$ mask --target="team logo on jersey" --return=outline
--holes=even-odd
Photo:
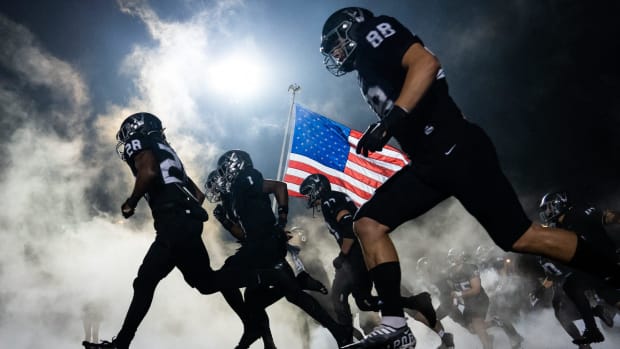
[[[426,135],[430,135],[434,130],[434,126],[430,125],[426,125],[424,129],[425,136]]]

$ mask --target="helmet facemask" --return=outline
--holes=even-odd
[[[222,180],[223,184],[221,187],[223,193],[229,193],[231,189],[232,184],[240,172],[244,169],[252,166],[251,162],[244,160],[243,156],[235,151],[232,151],[227,154],[223,155],[219,162],[218,173]]]
[[[313,208],[317,207],[317,201],[322,200],[324,196],[328,195],[331,190],[331,186],[328,179],[324,175],[320,174],[312,174],[305,178],[303,182],[301,183],[299,191],[303,195],[307,198],[307,208]]]
[[[205,195],[207,200],[212,203],[216,203],[222,200],[221,196],[224,191],[225,187],[225,182],[223,178],[219,175],[217,171],[212,171],[209,175],[207,180],[205,184]]]
[[[320,183],[308,183],[308,184],[304,186],[301,190],[301,194],[305,196],[307,200],[307,208],[311,208],[316,206],[317,204],[317,200],[321,199],[320,198],[320,196],[321,188]]]
[[[338,26],[322,36],[322,40],[320,50],[324,57],[323,63],[329,72],[336,76],[341,76],[353,70],[354,68],[354,54],[357,47],[357,42],[351,36],[351,30],[354,22],[347,20],[341,22]]]

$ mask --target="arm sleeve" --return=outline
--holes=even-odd
[[[354,239],[356,239],[352,226],[353,224],[353,215],[350,213],[346,213],[341,219],[338,223],[339,225],[339,229],[342,234],[343,238]]]

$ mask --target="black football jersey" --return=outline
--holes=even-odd
[[[609,236],[604,227],[604,213],[598,208],[588,205],[578,204],[573,206],[566,212],[562,221],[558,225],[559,227],[573,231],[579,234],[585,240],[589,242],[598,249],[606,251],[612,256],[616,250],[616,246],[614,242]]]
[[[184,204],[191,200],[193,204],[198,204],[193,192],[193,188],[190,183],[181,161],[172,147],[163,139],[136,134],[125,142],[125,154],[127,158],[127,162],[135,176],[137,172],[135,165],[135,161],[136,155],[145,150],[152,151],[159,166],[159,170],[158,177],[155,184],[149,190],[145,196],[152,210],[155,211],[163,207],[170,208],[170,205],[175,203]]]
[[[355,68],[358,73],[358,80],[363,96],[380,119],[391,109],[400,92],[406,76],[406,71],[402,66],[402,58],[411,45],[417,43],[424,45],[420,38],[412,33],[394,18],[387,16],[378,16],[362,23],[357,33],[359,38],[356,55]],[[442,124],[449,123],[455,120],[463,120],[462,114],[448,93],[448,88],[443,69],[439,69],[436,79],[411,113],[413,117],[407,118],[403,127],[395,130],[393,135],[405,151],[411,155],[416,145],[415,141],[421,137],[411,137],[411,130],[419,130],[429,126],[426,130],[433,130]]]
[[[480,277],[479,268],[473,264],[466,263],[459,267],[452,267],[447,270],[447,281],[452,290],[461,292],[469,290],[472,288],[470,280],[476,277]],[[480,294],[485,294],[485,290],[481,288]]]
[[[344,237],[344,233],[340,223],[337,222],[337,216],[340,211],[345,210],[349,211],[353,216],[357,210],[356,206],[349,196],[343,193],[335,191],[331,191],[327,199],[323,200],[321,204],[321,209],[326,223],[327,223],[329,231],[338,243],[338,248],[342,245]],[[353,236],[348,238],[354,238]]]
[[[232,184],[230,193],[231,205],[234,215],[246,234],[247,241],[251,241],[257,239],[261,239],[267,233],[271,233],[276,221],[271,206],[271,202],[268,194],[263,191],[263,176],[259,171],[253,168],[246,168],[239,173]]]

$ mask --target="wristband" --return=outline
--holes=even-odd
[[[288,205],[279,205],[277,210],[278,214],[288,214]]]
[[[455,294],[456,297],[462,297],[462,292],[460,291],[456,291]]]
[[[385,126],[389,130],[393,130],[401,121],[407,117],[408,113],[405,109],[395,104],[392,109],[388,113],[381,121]]]

